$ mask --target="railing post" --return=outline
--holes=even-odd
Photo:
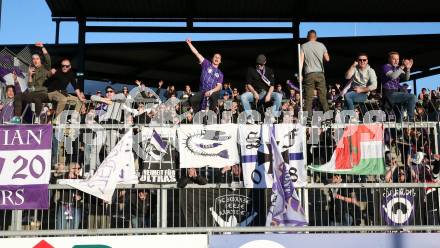
[[[22,211],[24,210],[12,210],[11,223],[11,231],[21,231],[22,229]]]
[[[160,191],[161,198],[160,211],[160,219],[162,229],[167,227],[167,193],[168,193],[166,188],[161,188]]]

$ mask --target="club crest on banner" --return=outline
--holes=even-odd
[[[231,166],[239,163],[239,158],[237,146],[237,125],[231,124],[223,124],[221,125],[210,125],[206,126],[200,125],[181,125],[178,129],[181,168],[198,168],[206,166],[221,168],[225,166]]]
[[[383,194],[383,199],[381,208],[381,212],[385,221],[387,225],[397,226],[398,225],[406,225],[411,224],[414,220],[414,213],[416,209],[415,202],[416,193],[415,189],[387,189]]]
[[[252,206],[252,198],[244,195],[234,194],[229,194],[231,195],[226,195],[215,198],[214,203],[214,207],[211,207],[210,210],[212,216],[217,225],[221,227],[225,227],[246,226],[250,225],[254,219],[257,215],[257,212],[253,211]]]

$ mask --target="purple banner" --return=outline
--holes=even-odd
[[[52,137],[52,125],[0,125],[0,151],[25,150],[34,150],[51,149]]]
[[[36,184],[34,185],[0,185],[0,209],[46,209],[49,207],[48,184]]]

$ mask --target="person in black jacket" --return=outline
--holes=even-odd
[[[256,67],[249,67],[247,72],[246,83],[246,88],[248,92],[242,94],[240,98],[244,109],[248,117],[248,120],[251,119],[251,102],[258,102],[261,98],[266,103],[272,100],[274,101],[272,108],[272,112],[273,116],[278,117],[279,115],[279,110],[281,105],[282,95],[274,91],[274,87],[275,79],[274,73],[272,69],[266,66],[267,61],[265,55],[261,54],[256,58]]]
[[[56,114],[57,118],[59,115],[65,108],[66,103],[69,101],[75,102],[75,111],[79,112],[81,108],[82,104],[85,100],[82,96],[80,89],[77,84],[77,80],[75,74],[72,70],[70,60],[64,58],[61,62],[61,70],[52,69],[53,76],[46,82],[46,86],[48,90],[48,99],[51,101],[56,101],[57,103]],[[69,83],[74,87],[76,96],[68,94],[66,89]]]

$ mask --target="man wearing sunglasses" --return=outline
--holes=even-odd
[[[344,109],[349,110],[354,110],[354,103],[362,103],[366,101],[369,93],[377,88],[377,77],[375,71],[369,66],[368,61],[368,57],[366,53],[360,53],[354,63],[350,67],[345,74],[345,78],[350,81],[351,85],[347,93],[344,95],[345,103]]]
[[[69,59],[63,59],[61,62],[61,69],[57,70],[56,69],[52,69],[53,76],[47,81],[46,85],[48,89],[48,100],[57,102],[56,114],[57,118],[64,109],[67,102],[75,102],[75,111],[79,112],[82,104],[85,100],[82,96],[80,88],[78,87],[77,80],[75,74],[71,68],[71,63]],[[76,96],[68,94],[66,89],[70,82],[75,91]]]

